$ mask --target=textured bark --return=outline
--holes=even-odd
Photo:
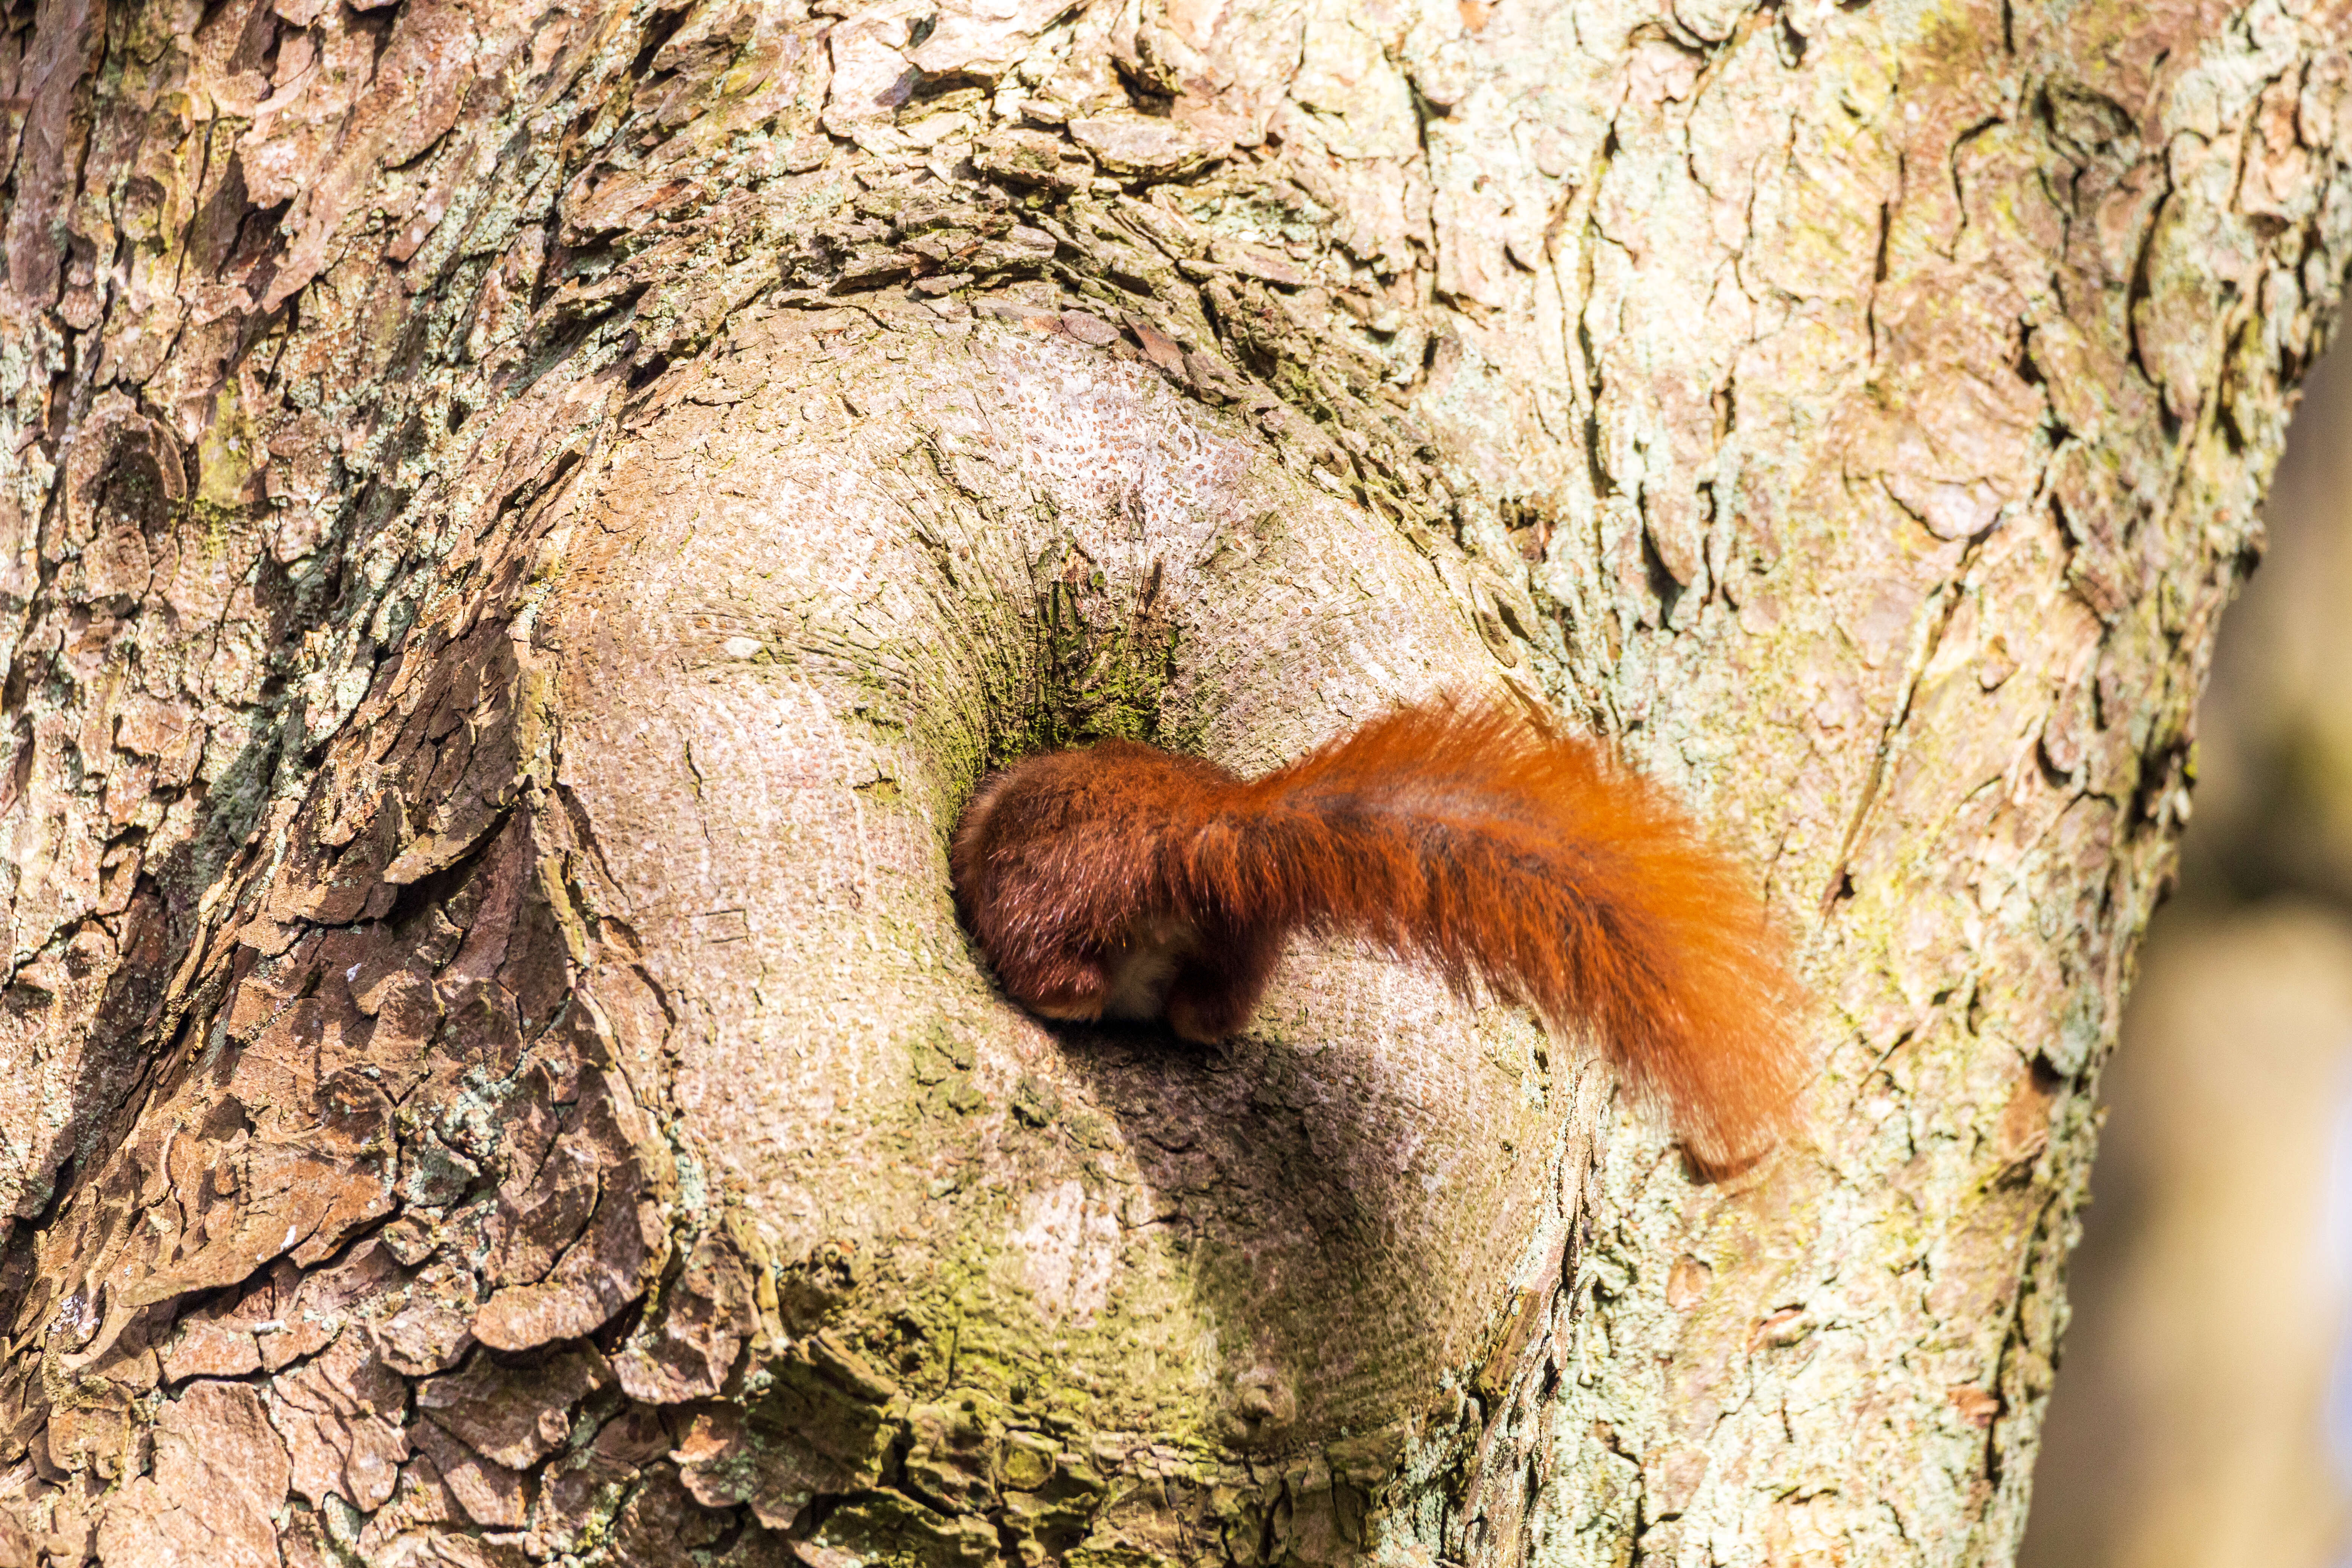
[[[38,0],[0,35],[7,174],[1,355],[9,942],[0,1084],[0,1560],[156,1562],[1962,1563],[2007,1562],[2020,1531],[2116,1000],[2188,804],[2189,711],[2292,399],[2352,262],[2352,78],[2343,4],[783,4],[482,0]],[[984,766],[1045,742],[1130,732],[1257,768],[1404,694],[1507,688],[1610,738],[1751,858],[1822,998],[1809,1134],[1739,1181],[1707,1186],[1531,1021],[1344,949],[1295,953],[1255,1030],[1227,1052],[1036,1025],[993,994],[952,919],[943,835]]]

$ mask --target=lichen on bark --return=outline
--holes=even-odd
[[[6,185],[0,318],[7,948],[0,1100],[0,1560],[70,1562],[2002,1563],[2020,1531],[2115,1009],[2188,803],[2191,707],[2298,379],[2329,328],[2352,253],[2352,80],[2341,5],[1516,4],[1417,6],[323,0],[40,0],[0,28]],[[1821,999],[1807,1133],[1740,1180],[1704,1185],[1570,1041],[1347,949],[1305,950],[1231,1049],[1036,1026],[995,995],[955,926],[944,835],[984,768],[1032,747],[1121,732],[1263,767],[1404,695],[1486,688],[1589,728],[1677,791],[1755,866]]]

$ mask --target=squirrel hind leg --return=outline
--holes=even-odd
[[[1259,927],[1226,927],[1202,932],[1198,946],[1178,969],[1168,989],[1165,1009],[1168,1025],[1181,1037],[1199,1044],[1214,1043],[1240,1032],[1255,1013],[1279,959],[1283,944],[1281,932]]]
[[[1094,1022],[1103,1016],[1111,981],[1110,972],[1100,960],[1076,952],[1066,952],[1022,971],[1000,963],[996,977],[1005,993],[1019,1005],[1041,1017],[1062,1022]]]
[[[1100,990],[1073,990],[1023,999],[1023,1005],[1040,1016],[1059,1022],[1094,1022],[1104,1015],[1104,993]]]

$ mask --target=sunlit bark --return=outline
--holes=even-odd
[[[2001,1563],[2020,1532],[2093,1129],[2089,1096],[2187,799],[2189,710],[2299,375],[2333,319],[2352,245],[2352,79],[2344,5],[1742,4],[828,4],[41,0],[0,34],[7,173],[0,374],[8,958],[0,1076],[0,1561],[145,1562]],[[1661,777],[1756,868],[1821,1000],[1808,1133],[1739,1180],[1710,1186],[1529,1018],[1347,950],[1295,952],[1254,1031],[1226,1052],[1037,1025],[995,995],[954,923],[943,836],[981,771],[1036,744],[1127,732],[1260,768],[1400,697],[1444,686],[1516,690]]]

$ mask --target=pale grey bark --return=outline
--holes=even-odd
[[[2187,797],[2189,709],[2292,397],[2352,261],[2352,83],[2342,5],[1518,5],[638,4],[44,1],[0,40],[11,156],[5,247],[7,989],[0,1556],[61,1561],[1627,1563],[2004,1563],[2021,1526],[2092,1130],[2089,1094]],[[993,994],[954,924],[942,836],[982,768],[1037,742],[1130,731],[1258,767],[1395,699],[1448,685],[1508,690],[1609,737],[1745,853],[1806,955],[1822,1061],[1802,1138],[1738,1181],[1703,1185],[1582,1057],[1413,973],[1341,950],[1297,952],[1248,1039],[1206,1058],[1152,1038],[1046,1032]]]

